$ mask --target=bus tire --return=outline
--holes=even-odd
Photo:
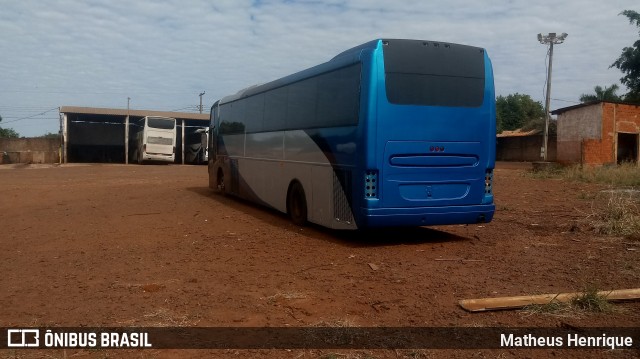
[[[293,223],[300,226],[305,225],[307,221],[307,216],[308,212],[306,198],[304,190],[302,186],[299,182],[293,182],[290,188],[289,193],[287,199],[287,210],[290,217]]]

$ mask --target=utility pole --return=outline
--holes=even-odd
[[[549,61],[547,77],[547,83],[545,107],[545,116],[544,139],[542,154],[543,161],[547,162],[548,154],[548,137],[550,117],[550,103],[551,83],[553,48],[554,44],[562,44],[568,35],[566,32],[556,37],[556,33],[550,33],[547,35],[542,35],[540,32],[537,36],[540,43],[545,45],[549,43]]]
[[[63,164],[64,148],[64,142],[63,121],[63,116],[61,112],[60,111],[60,107],[58,107],[60,124],[59,133],[60,146],[59,149],[59,164]]]
[[[199,94],[200,100],[199,110],[200,114],[202,114],[203,108],[202,101],[202,97],[205,93],[205,91],[203,91],[203,92]]]
[[[127,97],[127,114],[125,122],[125,164],[128,164],[129,154],[129,123],[130,119],[129,115],[130,109],[130,97]]]

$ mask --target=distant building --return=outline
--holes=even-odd
[[[606,165],[627,162],[638,163],[640,123],[640,106],[631,104],[596,101],[555,110],[551,113],[558,116],[557,127],[557,162],[567,164]]]
[[[541,161],[541,151],[544,141],[543,131],[534,129],[534,130],[525,131],[518,129],[519,130],[507,131],[497,134],[496,160],[501,161],[527,161],[525,162]],[[556,139],[555,135],[550,135],[548,141],[548,161],[556,161]]]
[[[61,159],[63,163],[76,162],[125,163],[127,153],[129,162],[133,162],[131,152],[131,143],[127,152],[125,138],[126,120],[129,116],[129,137],[133,134],[132,130],[135,120],[147,116],[158,116],[175,118],[177,122],[175,157],[175,163],[188,163],[188,152],[192,144],[201,144],[201,135],[195,131],[199,129],[208,127],[209,119],[209,114],[144,110],[135,110],[104,108],[62,106],[60,110],[62,133]]]

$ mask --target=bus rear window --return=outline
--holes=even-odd
[[[477,107],[483,104],[484,97],[485,78],[484,63],[484,49],[463,45],[414,40],[383,40],[383,48],[387,99],[390,103],[406,105],[415,105],[461,107]]]
[[[161,129],[173,129],[175,126],[175,121],[174,119],[162,118],[151,118],[151,117],[147,119],[148,123],[148,127],[152,128]]]

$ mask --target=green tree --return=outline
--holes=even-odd
[[[37,137],[44,138],[59,138],[61,134],[57,133],[48,132],[43,135]]]
[[[1,126],[0,129],[0,138],[18,138],[19,136],[19,134],[15,131],[13,129],[7,128],[9,129],[3,129]],[[2,117],[0,115],[0,122],[2,121]]]
[[[623,48],[621,56],[609,67],[615,67],[622,71],[625,75],[620,80],[630,91],[625,95],[624,100],[630,102],[640,102],[640,38],[630,47]],[[631,10],[626,10],[620,13],[628,18],[630,24],[634,24],[640,28],[640,15],[638,12]]]
[[[513,130],[521,128],[529,123],[537,120],[544,119],[544,109],[541,103],[533,100],[529,95],[516,93],[505,96],[498,96],[496,102],[497,132],[499,133],[505,130]]]
[[[601,86],[595,86],[594,90],[596,94],[582,94],[580,97],[580,101],[584,103],[594,101],[606,101],[619,102],[623,99],[616,93],[619,88],[619,86],[615,84],[611,85],[612,86],[602,88]]]

